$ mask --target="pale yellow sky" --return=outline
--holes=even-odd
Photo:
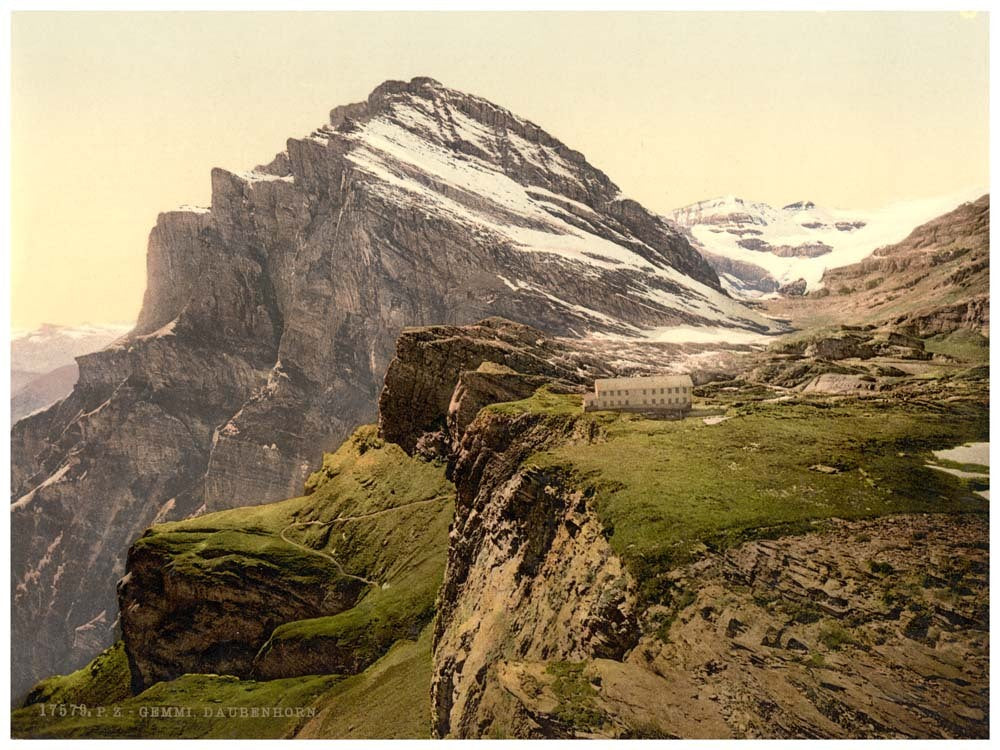
[[[135,320],[144,288],[146,239],[158,212],[186,203],[208,205],[212,166],[241,170],[269,160],[291,136],[303,136],[324,121],[331,106],[363,99],[380,81],[428,75],[449,86],[482,95],[532,120],[589,158],[632,197],[661,212],[710,196],[732,194],[782,205],[802,198],[833,207],[868,208],[903,199],[941,195],[988,184],[988,18],[954,13],[670,13],[424,14],[296,13],[20,13],[12,20],[12,327]]]

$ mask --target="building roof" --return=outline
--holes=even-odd
[[[655,388],[666,387],[693,387],[693,383],[688,373],[679,375],[660,375],[640,377],[599,379],[595,381],[595,389],[621,388],[626,389],[636,387],[640,388],[649,387]]]

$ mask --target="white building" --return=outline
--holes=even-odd
[[[595,391],[584,395],[583,403],[585,412],[605,410],[645,412],[666,412],[682,415],[690,411],[692,402],[692,392],[693,384],[690,376],[685,374],[627,378],[598,379],[595,383]]]

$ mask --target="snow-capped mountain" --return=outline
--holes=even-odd
[[[608,336],[671,341],[698,333],[755,335],[776,329],[775,322],[726,295],[714,270],[674,225],[625,196],[605,174],[541,128],[481,98],[419,78],[382,83],[364,101],[334,108],[327,123],[306,137],[292,139],[269,163],[246,172],[213,169],[211,206],[162,212],[149,236],[146,292],[136,328],[116,344],[79,359],[79,381],[68,399],[16,423],[12,431],[12,576],[15,582],[13,636],[23,647],[12,664],[15,694],[40,676],[77,669],[114,637],[115,582],[122,574],[126,547],[152,523],[212,510],[280,499],[300,493],[306,477],[357,425],[371,421],[398,335],[405,326],[470,323],[500,315],[564,338]]]
[[[44,374],[61,367],[74,363],[75,357],[97,351],[124,335],[132,328],[132,324],[84,324],[77,326],[67,326],[44,324],[36,329],[25,331],[13,331],[11,338],[11,370],[23,373]]]
[[[785,292],[798,293],[821,286],[821,279],[827,270],[852,264],[869,257],[877,248],[901,241],[917,226],[954,208],[962,202],[976,198],[981,190],[942,197],[902,202],[873,210],[844,210],[819,207],[810,201],[797,201],[780,208],[731,196],[702,201],[674,210],[671,216],[718,273],[724,287],[736,296],[756,297],[785,288]]]
[[[759,332],[771,330],[775,324],[722,295],[714,275],[665,222],[630,199],[583,157],[535,126],[482,99],[446,88],[429,79],[414,79],[405,90],[390,86],[377,93],[380,112],[360,118],[354,104],[333,110],[330,121],[306,139],[343,155],[347,172],[364,181],[380,199],[404,203],[420,220],[449,223],[466,235],[466,247],[487,245],[494,248],[480,268],[501,281],[518,304],[551,306],[562,321],[556,328],[573,335],[612,331],[640,336],[665,325],[722,326]],[[270,165],[239,175],[249,182],[294,180],[286,160],[280,156]],[[562,275],[591,280],[567,293]]]

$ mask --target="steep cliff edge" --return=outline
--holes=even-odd
[[[294,138],[270,163],[242,173],[213,169],[211,207],[162,212],[149,237],[147,290],[136,327],[121,343],[79,359],[80,380],[70,397],[12,427],[13,634],[19,644],[12,667],[15,696],[44,674],[76,668],[113,640],[114,582],[124,571],[124,549],[150,523],[293,496],[314,467],[358,425],[374,420],[377,395],[399,331],[408,324],[467,323],[497,314],[538,326],[548,333],[579,337],[601,333],[638,338],[659,327],[679,324],[768,331],[776,324],[724,295],[713,270],[667,222],[624,196],[605,174],[540,128],[493,104],[421,78],[383,83],[365,101],[332,110],[329,122],[305,138]]]
[[[592,423],[524,414],[512,419],[487,408],[464,435],[452,472],[462,507],[457,507],[446,577],[438,599],[432,696],[436,736],[488,736],[495,728],[517,737],[543,733],[519,708],[496,680],[496,666],[513,657],[529,660],[605,658],[620,659],[639,641],[634,580],[627,574],[620,558],[614,555],[586,494],[558,471],[548,471],[525,464],[534,453],[555,442],[599,441],[600,433]]]
[[[454,528],[435,629],[432,695],[436,736],[621,737],[985,736],[987,673],[986,501],[975,495],[976,485],[929,467],[930,450],[988,435],[982,388],[953,394],[950,406],[908,405],[887,394],[875,402],[807,396],[775,403],[750,389],[740,391],[721,418],[663,422],[624,415],[579,413],[579,396],[542,389],[526,400],[485,407],[467,428],[450,466],[457,494]],[[943,569],[922,580],[926,558],[961,569],[959,580]],[[971,515],[927,517],[927,512]]]
[[[933,451],[988,437],[988,394],[981,368],[921,361],[948,373],[936,382],[926,373],[896,375],[868,396],[800,392],[738,379],[703,383],[695,391],[696,414],[679,421],[611,413],[582,413],[576,370],[594,350],[551,340],[520,324],[493,319],[468,327],[441,326],[405,332],[384,389],[382,435],[393,430],[386,414],[413,399],[422,418],[399,426],[413,446],[409,454],[368,427],[360,429],[310,477],[300,498],[155,526],[134,544],[120,594],[124,643],[80,674],[44,681],[32,696],[107,696],[125,717],[40,718],[35,703],[14,713],[17,736],[285,736],[626,737],[983,737],[988,729],[988,532],[987,469],[947,460]],[[251,707],[264,701],[310,709],[299,718],[263,724],[200,714],[214,703]],[[195,707],[198,718],[155,723],[134,718],[136,709],[164,704]],[[561,362],[559,376],[528,372],[541,351]]]

